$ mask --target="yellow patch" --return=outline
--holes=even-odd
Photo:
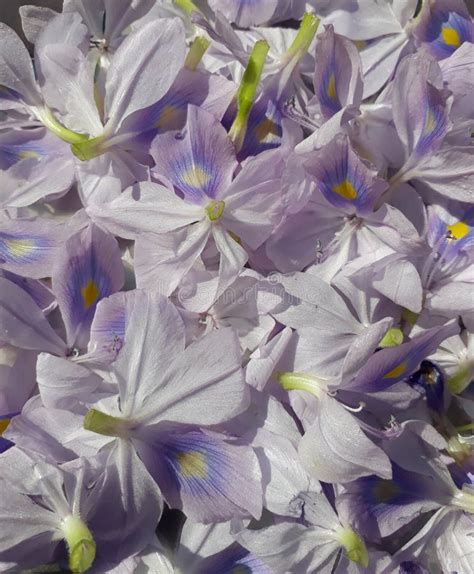
[[[177,458],[180,469],[180,473],[186,478],[206,478],[208,473],[206,458],[205,454],[197,451],[191,451],[187,452],[182,452],[178,454]]]
[[[380,480],[376,485],[374,489],[374,496],[377,502],[384,503],[392,499],[399,492],[399,488],[393,481],[387,480]]]
[[[383,379],[393,378],[397,378],[404,374],[406,372],[407,368],[407,363],[403,362],[384,375]]]
[[[358,51],[362,51],[367,46],[367,42],[364,40],[355,40],[353,42],[356,47]]]
[[[11,239],[5,241],[6,248],[11,255],[16,258],[21,258],[30,255],[35,249],[35,241],[28,239]]]
[[[459,47],[461,44],[461,40],[458,32],[456,29],[449,27],[443,27],[441,35],[443,40],[446,45],[455,47]]]
[[[465,223],[459,220],[459,222],[447,226],[447,230],[450,239],[458,240],[463,238],[470,232],[470,227]]]
[[[333,187],[332,190],[335,193],[348,200],[354,200],[358,197],[357,192],[351,182],[347,178],[341,183]]]
[[[230,572],[232,574],[250,574],[251,571],[249,567],[241,564],[240,565],[234,566]]]
[[[335,74],[331,74],[327,87],[327,94],[331,99],[335,100],[337,99],[336,82]]]
[[[99,290],[95,282],[91,278],[85,287],[81,288],[81,293],[83,301],[84,307],[87,311],[98,299],[100,294]]]
[[[181,180],[186,184],[192,187],[201,188],[205,187],[207,183],[209,183],[210,178],[209,174],[205,172],[202,168],[194,165],[193,167],[185,171],[181,176]]]
[[[160,113],[158,120],[155,124],[155,128],[160,129],[166,129],[179,128],[183,120],[184,116],[184,111],[181,109],[171,105],[166,105]]]
[[[436,119],[434,115],[431,110],[428,110],[425,121],[425,129],[428,133],[432,133],[435,129],[437,124]]]
[[[6,418],[7,419],[0,419],[0,436],[2,435],[9,425],[10,423],[10,419]]]
[[[255,136],[259,142],[265,141],[269,136],[273,136],[278,137],[279,133],[278,130],[278,126],[269,118],[265,118],[254,128],[254,132]]]
[[[34,151],[30,150],[26,150],[24,151],[20,151],[17,155],[19,159],[38,158],[40,157],[40,154]]]

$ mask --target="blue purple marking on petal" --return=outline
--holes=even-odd
[[[200,565],[197,574],[271,574],[272,570],[257,557],[253,555],[247,550],[242,547],[239,544],[235,543],[214,555],[207,557]]]
[[[321,106],[329,110],[334,115],[342,109],[337,92],[337,80],[336,71],[333,64],[328,67],[323,76],[323,80],[320,86],[318,94]]]
[[[444,100],[439,92],[431,85],[427,83],[427,98],[424,104],[424,115],[422,131],[415,147],[415,153],[421,156],[425,155],[438,149],[442,141],[448,130],[448,126],[449,122]]]
[[[113,290],[111,282],[108,276],[101,268],[94,253],[92,252],[86,266],[84,260],[77,258],[70,263],[72,269],[69,284],[69,289],[71,297],[71,312],[73,319],[76,324],[86,321],[87,318],[92,318],[94,314],[96,306],[99,300],[112,294]]]
[[[223,454],[217,446],[214,441],[210,441],[206,436],[198,432],[192,432],[185,435],[174,435],[172,441],[167,442],[165,449],[165,454],[168,464],[180,486],[180,487],[195,493],[197,495],[200,489],[205,489],[208,482],[212,483],[216,486],[220,485],[224,479],[219,468]]]
[[[0,232],[0,263],[17,264],[25,264],[40,261],[45,249],[51,248],[52,241],[45,237],[33,236],[26,234],[13,234]]]
[[[431,13],[431,18],[424,32],[422,39],[430,44],[430,48],[434,56],[439,59],[443,59],[449,57],[453,53],[465,42],[473,42],[474,36],[474,29],[471,21],[459,13],[446,11],[439,11],[434,8]]]

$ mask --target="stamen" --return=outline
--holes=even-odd
[[[282,112],[285,116],[299,124],[301,126],[313,132],[320,128],[310,117],[296,110],[294,98],[290,98],[283,106]]]
[[[362,411],[366,406],[366,403],[361,401],[357,407],[352,407],[341,402],[340,403],[346,410],[353,413],[357,413]]]

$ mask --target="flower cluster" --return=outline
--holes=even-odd
[[[474,384],[474,24],[464,0],[64,0],[62,13],[32,5],[20,8],[23,30],[31,49],[5,23],[0,25],[0,572],[64,572],[100,574],[289,574],[469,574],[474,572]]]

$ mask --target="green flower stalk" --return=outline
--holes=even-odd
[[[355,531],[350,528],[341,528],[336,534],[336,539],[345,550],[347,558],[351,561],[367,569],[369,562],[369,555],[364,541]]]
[[[403,343],[404,338],[402,330],[399,328],[390,328],[378,345],[382,348],[396,347]]]
[[[197,36],[193,41],[191,45],[184,64],[186,68],[192,71],[196,70],[204,55],[211,43],[208,39],[203,36]]]
[[[71,515],[64,519],[61,526],[67,546],[69,557],[69,568],[75,574],[81,574],[89,570],[95,558],[96,550],[96,546],[94,540],[90,531],[86,525],[78,515]]]
[[[279,383],[285,391],[296,390],[302,390],[310,393],[317,397],[320,397],[327,387],[327,381],[305,373],[287,372],[282,372],[277,374],[277,379]]]
[[[244,141],[247,129],[249,115],[253,105],[258,85],[259,84],[269,47],[268,42],[261,40],[256,42],[251,54],[238,91],[237,100],[238,109],[236,117],[229,132],[229,135],[235,146],[237,151],[241,149]]]
[[[314,38],[320,23],[319,19],[312,14],[306,13],[303,18],[297,35],[286,53],[287,60],[294,58],[295,56],[299,59],[305,55],[309,48]]]
[[[85,415],[83,423],[83,429],[103,435],[116,437],[119,436],[123,436],[127,434],[127,430],[131,427],[131,421],[121,418],[109,415],[95,409],[90,409]]]
[[[59,138],[64,141],[71,144],[79,144],[88,140],[89,136],[84,134],[80,134],[72,131],[65,127],[55,118],[50,109],[45,107],[45,108],[36,110],[39,119],[47,129]]]

